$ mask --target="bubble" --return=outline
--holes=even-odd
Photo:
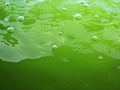
[[[78,13],[74,15],[74,17],[76,20],[80,20],[82,16],[82,15]]]
[[[5,18],[4,21],[7,22],[9,21],[8,18]]]
[[[110,12],[106,12],[106,13],[109,17],[111,15]]]
[[[100,17],[98,15],[94,15],[95,19],[96,18]]]
[[[58,47],[55,43],[53,46],[52,44],[52,49],[57,49]]]
[[[22,22],[22,20],[23,22],[25,18],[24,17],[24,16],[19,16],[18,19],[18,21]]]
[[[80,1],[80,4],[85,4],[87,2],[85,1]]]
[[[97,5],[97,2],[93,2],[94,5]]]
[[[64,8],[61,9],[64,11],[66,11],[68,9],[64,7]]]
[[[114,4],[111,5],[113,6],[111,7],[116,8],[116,5]]]
[[[6,6],[9,6],[11,4],[8,2],[6,2]]]
[[[14,31],[14,27],[8,27],[7,30],[8,33],[13,33]]]
[[[120,70],[120,66],[116,67]]]
[[[92,40],[98,40],[98,38],[95,34],[92,38]]]
[[[88,3],[84,3],[83,6],[85,7],[89,7],[89,4]]]
[[[59,32],[59,35],[62,35],[62,32]]]
[[[99,61],[100,60],[103,60],[103,57],[102,56],[98,56]]]

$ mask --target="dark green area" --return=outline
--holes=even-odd
[[[3,90],[118,90],[120,89],[120,85],[119,81],[120,79],[119,74],[120,76],[120,70],[117,70],[117,69],[116,65],[120,64],[120,62],[118,61],[113,60],[109,58],[105,58],[105,60],[103,61],[96,60],[92,59],[95,56],[93,55],[87,55],[87,56],[78,52],[76,52],[70,47],[65,46],[60,48],[56,51],[57,50],[53,51],[54,55],[55,56],[50,56],[37,59],[31,60],[28,59],[18,63],[13,63],[0,61],[0,89]],[[69,60],[66,63],[65,59]],[[91,59],[87,59],[90,58],[92,58]]]

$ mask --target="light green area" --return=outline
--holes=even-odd
[[[52,45],[58,45],[58,48],[65,45],[73,47],[73,48],[81,53],[87,54],[91,53],[95,55],[96,55],[96,51],[98,53],[104,54],[106,57],[110,57],[116,59],[120,59],[120,46],[119,48],[120,42],[120,27],[119,29],[120,21],[120,10],[119,12],[120,7],[119,5],[120,3],[116,1],[112,1],[98,0],[94,2],[94,0],[83,1],[79,0],[64,0],[66,1],[60,0],[42,0],[36,0],[34,1],[30,0],[26,1],[22,0],[12,0],[9,2],[2,2],[1,0],[0,9],[1,12],[0,17],[0,51],[0,58],[5,61],[9,61],[16,62],[23,60],[27,58],[33,59],[52,55]],[[8,33],[6,29],[11,26],[15,29],[14,33]],[[23,21],[21,21],[17,18],[21,16],[25,17]],[[77,20],[76,14],[80,14],[82,18],[78,19]],[[96,41],[92,40],[92,39],[95,35],[98,39]],[[61,35],[58,33],[62,33]]]

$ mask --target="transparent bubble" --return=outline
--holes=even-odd
[[[18,21],[22,22],[23,20],[24,22],[25,17],[23,16],[19,16],[18,19]]]
[[[110,12],[106,12],[106,13],[109,17],[111,15]]]
[[[92,38],[92,40],[98,40],[98,38],[95,34]]]
[[[80,20],[82,16],[80,13],[78,13],[74,15],[74,17],[76,20]]]
[[[66,11],[68,9],[64,7],[64,8],[61,9],[64,11]]]
[[[88,3],[84,3],[83,6],[85,7],[89,7],[89,4]]]
[[[120,70],[120,66],[116,67]]]
[[[97,2],[92,3],[95,5],[97,5]]]
[[[102,56],[98,56],[99,61],[100,60],[103,60],[103,57]]]
[[[52,49],[57,49],[58,47],[55,43],[53,46],[52,44]]]
[[[8,2],[6,2],[6,6],[9,6],[11,4]]]
[[[14,27],[8,27],[7,30],[8,33],[13,33],[14,31]]]
[[[4,21],[7,22],[9,21],[8,18],[5,18]]]
[[[81,1],[78,3],[83,4],[87,3],[85,2],[87,1]]]
[[[59,35],[62,35],[62,32],[59,32]]]
[[[100,16],[96,15],[93,17],[97,18]]]

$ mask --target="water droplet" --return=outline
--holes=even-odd
[[[23,22],[25,18],[24,17],[24,16],[19,16],[18,19],[18,21],[22,22],[22,20]]]
[[[6,2],[6,6],[9,6],[11,4],[8,2]]]
[[[103,60],[103,57],[102,56],[98,56],[99,61],[100,60]]]
[[[62,32],[59,32],[59,35],[62,35]]]
[[[97,18],[100,16],[96,15],[93,17]]]
[[[82,15],[78,13],[74,15],[74,17],[76,20],[80,20],[82,16]]]
[[[78,3],[83,4],[87,3],[85,2],[87,1],[81,1]]]
[[[53,45],[52,46],[53,49],[57,49],[59,47],[55,44]]]
[[[89,4],[88,3],[84,3],[83,6],[85,7],[89,7]]]
[[[111,5],[113,6],[111,7],[116,8],[116,5],[114,4]]]
[[[97,5],[97,2],[92,3],[95,5]]]
[[[92,40],[98,40],[98,38],[95,34],[92,38]]]
[[[120,70],[120,66],[116,67]]]
[[[64,11],[66,11],[68,9],[64,7],[64,8],[61,9]]]
[[[110,12],[106,12],[106,13],[109,17],[111,15]]]
[[[14,31],[14,27],[8,27],[7,30],[8,33],[13,33]]]
[[[9,21],[8,18],[5,18],[4,21],[7,22]]]

